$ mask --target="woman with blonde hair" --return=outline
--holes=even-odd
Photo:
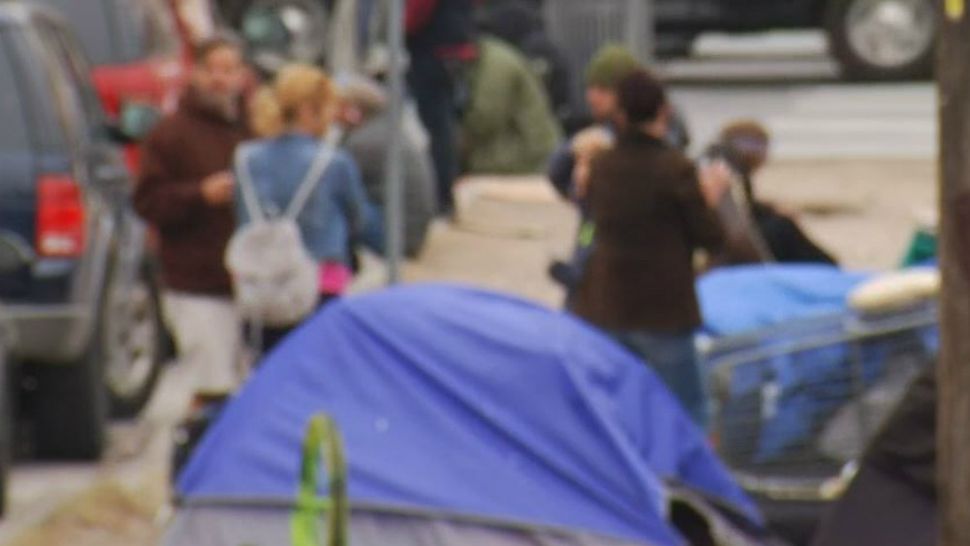
[[[379,231],[368,229],[371,222],[376,221],[362,184],[358,166],[347,153],[334,147],[336,127],[332,127],[339,99],[333,84],[324,72],[314,66],[295,64],[283,68],[273,83],[261,89],[252,102],[250,113],[251,126],[260,139],[246,144],[240,151],[241,161],[237,162],[238,180],[236,200],[237,226],[241,228],[252,220],[253,200],[265,217],[280,217],[289,210],[297,195],[312,191],[294,219],[307,252],[319,265],[318,285],[321,304],[344,293],[352,278],[351,263],[353,250],[350,243],[357,235]],[[266,351],[280,341],[292,328],[263,328],[262,345]],[[319,180],[307,181],[312,169],[316,169],[321,157],[328,158]],[[372,246],[379,246],[379,241],[371,241]]]

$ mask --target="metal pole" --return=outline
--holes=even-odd
[[[631,50],[640,62],[646,66],[651,66],[655,59],[655,13],[654,0],[628,0],[626,4],[626,41]]]
[[[937,0],[941,9],[937,76],[940,107],[940,167],[941,269],[943,280],[941,304],[941,353],[938,373],[939,407],[937,424],[940,540],[941,546],[970,546],[970,387],[970,260],[970,94],[970,17],[964,0]]]
[[[404,0],[388,0],[390,4],[388,24],[390,113],[392,122],[392,127],[387,154],[385,189],[385,232],[386,260],[388,272],[387,284],[397,284],[400,280],[401,274],[400,269],[403,256],[403,234],[404,224],[402,155],[403,133],[403,113],[405,94],[404,67]]]

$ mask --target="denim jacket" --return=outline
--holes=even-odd
[[[304,242],[311,255],[319,262],[337,262],[347,265],[351,260],[350,240],[374,232],[369,224],[377,220],[375,212],[367,200],[358,166],[346,152],[338,150],[311,198],[296,220]],[[271,217],[281,215],[289,205],[318,153],[321,141],[305,135],[287,134],[279,137],[250,142],[243,145],[249,147],[249,173],[263,209]],[[238,227],[242,227],[251,220],[237,183],[235,202]],[[379,246],[379,242],[369,241],[372,246]]]

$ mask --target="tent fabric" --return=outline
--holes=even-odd
[[[354,509],[350,519],[349,535],[352,546],[449,546],[457,544],[473,544],[478,546],[635,546],[640,543],[575,532],[562,532],[550,529],[495,525],[491,522],[456,519],[433,514],[418,516],[412,514],[362,509]],[[224,546],[228,545],[275,546],[287,543],[280,538],[289,536],[290,530],[289,514],[281,507],[240,506],[190,506],[181,512],[163,539],[164,546]]]
[[[305,324],[271,355],[210,430],[179,479],[176,492],[184,499],[291,499],[295,495],[302,429],[312,414],[324,411],[336,420],[345,438],[351,502],[439,511],[570,530],[660,546],[679,544],[683,541],[664,520],[665,501],[662,478],[672,478],[733,504],[759,522],[757,511],[710,450],[706,440],[656,376],[630,353],[577,319],[507,297],[455,286],[413,285],[333,303]]]
[[[773,265],[756,265],[717,269],[701,278],[697,284],[706,333],[716,337],[733,336],[795,320],[847,311],[846,299],[853,289],[871,278],[872,274],[844,271],[834,266],[777,264]]]

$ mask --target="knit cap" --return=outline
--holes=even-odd
[[[600,49],[587,68],[586,77],[587,86],[594,87],[614,88],[627,76],[641,67],[640,63],[628,49],[618,44],[609,44]]]

